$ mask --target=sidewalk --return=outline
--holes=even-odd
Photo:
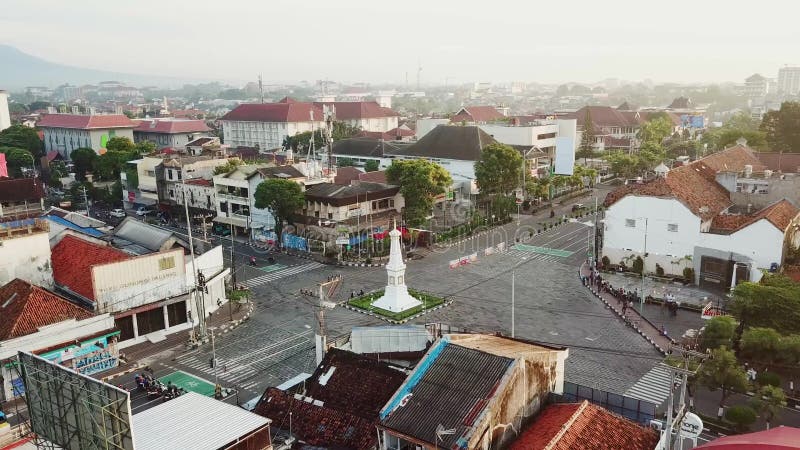
[[[154,343],[147,341],[122,349],[119,354],[124,357],[125,363],[121,359],[120,364],[116,368],[96,374],[95,378],[100,378],[104,381],[120,375],[132,372],[150,363],[145,360],[165,352],[190,348],[189,337],[192,329],[190,328],[166,336],[165,340]],[[254,310],[254,302],[250,301],[237,309],[237,305],[224,304],[207,319],[207,327],[215,327],[215,335],[225,334],[248,319]]]
[[[649,295],[657,299],[663,299],[667,293],[671,293],[679,303],[700,307],[704,306],[710,301],[719,302],[720,305],[724,307],[728,299],[726,296],[706,291],[694,286],[686,286],[680,283],[672,283],[645,277],[644,284],[644,288],[645,296]],[[602,278],[607,281],[616,288],[624,287],[626,291],[638,291],[642,290],[642,280],[641,276],[635,275],[625,275],[620,273],[610,272],[601,272]]]

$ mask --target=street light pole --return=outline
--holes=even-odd
[[[642,258],[643,262],[641,277],[640,304],[640,314],[643,315],[643,309],[645,301],[644,286],[645,281],[646,265],[647,250],[646,249],[647,242],[648,222],[648,218],[644,218],[645,220],[645,226],[644,241]]]

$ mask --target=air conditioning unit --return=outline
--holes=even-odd
[[[649,428],[654,429],[659,431],[663,430],[664,426],[663,422],[659,420],[651,420],[649,423]]]

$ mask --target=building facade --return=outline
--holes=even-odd
[[[97,154],[105,154],[107,141],[114,137],[128,137],[132,142],[134,138],[132,129],[137,125],[124,115],[87,115],[65,114],[48,114],[43,116],[37,125],[44,133],[45,152],[56,151],[65,159],[70,159],[71,152],[79,148],[93,148]]]
[[[399,114],[387,107],[383,107],[376,102],[364,101],[355,101],[353,102],[315,102],[314,105],[323,109],[329,111],[333,114],[334,120],[342,122],[352,127],[357,128],[369,132],[385,132],[398,128]]]
[[[794,96],[800,93],[800,67],[793,67],[787,66],[779,69],[778,74],[778,79],[777,84],[778,94],[784,96]]]
[[[241,104],[218,120],[223,131],[224,143],[233,147],[257,147],[261,152],[282,147],[286,137],[309,131],[323,129],[324,121],[322,109],[310,103],[294,102],[285,99],[285,102],[268,104]]]
[[[207,136],[211,129],[207,126],[203,120],[173,119],[170,118],[166,119],[150,119],[138,120],[138,125],[133,130],[134,142],[149,141],[155,143],[159,149],[169,147],[177,149],[182,149],[190,142],[198,138]]]
[[[53,288],[53,275],[49,235],[49,226],[47,220],[37,218],[8,222],[0,222],[0,284],[4,284],[14,279],[18,278],[33,284],[49,288]]]

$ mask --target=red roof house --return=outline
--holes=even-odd
[[[37,123],[37,127],[46,128],[94,129],[125,128],[134,128],[138,125],[125,115],[86,115],[64,114],[47,114]]]
[[[553,404],[544,409],[535,420],[517,439],[511,446],[511,450],[652,450],[656,447],[659,437],[655,430],[646,428],[584,400],[582,403],[568,404]]]
[[[471,123],[484,123],[503,119],[507,118],[494,107],[490,106],[469,106],[461,109],[452,117],[451,122],[456,123],[464,122]]]
[[[328,107],[333,106],[335,113],[336,120],[356,120],[370,118],[392,117],[400,115],[389,108],[384,108],[374,101],[363,101],[361,102],[315,102],[314,105],[320,108],[324,106]]]
[[[152,120],[137,120],[138,126],[132,131],[143,133],[174,134],[184,133],[207,132],[211,130],[203,120],[163,120],[156,119]]]
[[[82,320],[93,316],[93,313],[72,303],[52,292],[17,278],[0,287],[0,341],[35,333],[41,327],[50,325],[70,319]]]
[[[311,122],[312,113],[314,121],[323,121],[323,113],[321,108],[311,103],[301,102],[287,102],[283,103],[271,103],[241,104],[218,120],[225,121],[277,122]]]
[[[93,266],[123,261],[131,258],[128,254],[114,248],[87,241],[71,235],[67,235],[57,244],[53,247],[51,257],[54,279],[56,284],[64,287],[92,301],[96,301],[91,270]]]

